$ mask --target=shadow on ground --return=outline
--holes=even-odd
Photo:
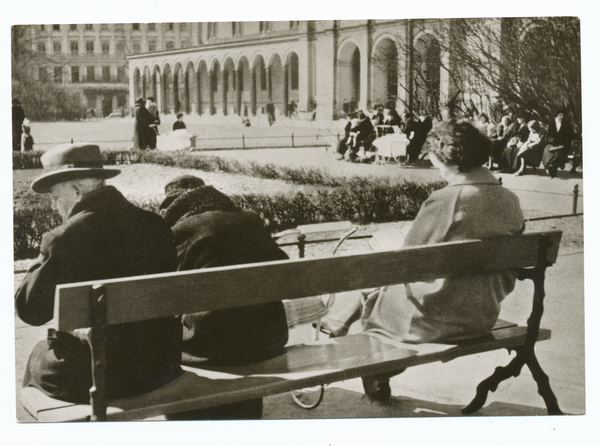
[[[330,387],[326,389],[324,398],[320,406],[311,410],[305,410],[296,405],[289,394],[282,394],[266,398],[265,397],[263,419],[316,419],[339,418],[392,418],[415,417],[443,417],[466,416],[461,413],[462,406],[446,404],[406,397],[397,397],[393,396],[386,402],[373,401],[363,394],[340,388]],[[541,408],[495,401],[470,416],[524,416],[547,415],[546,409]]]

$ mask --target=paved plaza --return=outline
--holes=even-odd
[[[264,419],[428,417],[460,416],[460,410],[473,397],[477,383],[492,373],[495,367],[507,364],[512,356],[505,351],[497,351],[457,359],[446,364],[437,363],[410,369],[391,380],[392,398],[384,403],[372,402],[365,397],[360,379],[350,380],[328,386],[322,404],[315,410],[307,411],[296,406],[289,395],[285,394],[265,398]],[[549,376],[560,406],[565,413],[578,415],[586,413],[585,386],[583,240],[581,216],[548,220],[542,228],[577,228],[581,241],[561,247],[557,264],[548,270],[546,282],[546,307],[541,327],[552,329],[552,339],[538,344],[537,351],[541,365]],[[375,175],[397,181],[407,179],[438,180],[437,171],[426,166],[419,168],[404,168],[391,164],[382,166],[360,165],[337,161],[324,147],[202,152],[220,156],[266,163],[320,167],[336,175]],[[519,177],[500,173],[504,186],[516,192],[527,217],[567,214],[573,210],[573,187],[578,186],[577,212],[583,212],[583,183],[581,171],[575,175],[561,172],[558,178],[552,180],[541,173]],[[498,416],[507,415],[544,415],[545,407],[529,371],[525,369],[519,377],[504,382],[476,415]],[[33,327],[26,325],[15,316],[17,420],[26,422],[32,420],[19,402],[19,388],[27,358],[34,344],[45,337],[47,326]],[[531,303],[532,285],[519,283],[516,291],[504,302],[501,318],[524,324]],[[313,336],[311,326],[300,326],[291,331],[291,342],[301,342]],[[120,181],[128,181],[125,168],[123,175],[112,180],[118,188]],[[365,244],[355,246],[347,248],[357,252],[367,249]],[[162,185],[151,185],[157,195],[162,193]],[[363,231],[375,231],[379,225],[371,225]],[[15,288],[23,276],[15,275]]]

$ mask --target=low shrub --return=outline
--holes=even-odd
[[[392,184],[387,180],[381,179],[377,180],[353,178],[345,181],[344,186],[321,188],[314,193],[277,194],[273,195],[255,194],[232,195],[232,199],[236,205],[255,212],[261,216],[271,231],[284,230],[298,225],[333,221],[350,220],[362,223],[407,220],[414,219],[422,203],[433,190],[443,187],[444,183],[440,182],[428,184],[407,182]],[[24,185],[22,190],[15,191],[14,250],[15,260],[34,257],[38,254],[42,234],[61,224],[60,217],[51,210],[49,197],[32,193]],[[159,198],[146,201],[133,203],[142,208],[157,213],[160,202]]]
[[[277,179],[297,184],[333,186],[338,186],[343,183],[344,178],[335,177],[321,169],[312,167],[300,167],[280,166],[272,164],[263,164],[251,161],[243,162],[238,160],[184,152],[136,151],[122,150],[124,151],[102,151],[104,165],[131,164],[154,164],[166,166],[192,169],[211,172],[220,172],[244,175],[267,179]],[[24,169],[41,168],[40,156],[44,153],[40,151],[32,152],[13,152],[13,170]]]

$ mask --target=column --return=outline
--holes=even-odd
[[[242,95],[243,89],[242,76],[239,74],[244,71],[242,70],[244,69],[238,69],[235,76],[236,80],[236,104],[238,115],[241,116],[243,115],[242,104]]]
[[[283,67],[283,98],[285,114],[286,116],[290,117],[288,112],[289,94],[289,70],[288,66],[287,61]]]
[[[198,69],[195,76],[196,88],[196,94],[197,98],[196,99],[197,107],[196,111],[198,115],[202,115],[202,96],[201,87],[202,87],[200,71],[200,66],[198,66]]]
[[[252,79],[251,86],[251,112],[253,116],[257,116],[257,94],[256,79],[256,69],[254,68],[252,69],[251,70],[251,81]]]
[[[190,106],[189,87],[189,75],[187,70],[183,73],[184,79],[184,94],[185,108],[185,112],[190,115],[191,110]]]

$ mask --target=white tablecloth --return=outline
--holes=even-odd
[[[389,134],[374,140],[373,144],[377,149],[377,156],[397,158],[399,156],[406,156],[406,148],[409,142],[405,134]]]

